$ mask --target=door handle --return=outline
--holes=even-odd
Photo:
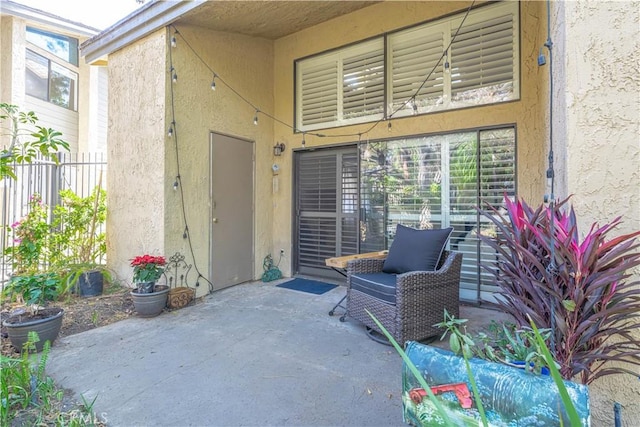
[[[218,223],[218,218],[212,218],[212,222],[214,223]]]

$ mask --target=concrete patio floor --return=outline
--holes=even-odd
[[[320,296],[274,287],[281,281],[267,283],[257,282],[235,286],[212,294],[196,305],[148,319],[134,317],[114,324],[60,339],[52,348],[46,370],[59,386],[72,390],[77,398],[83,397],[90,402],[97,396],[94,409],[110,426],[396,426],[402,425],[401,384],[401,360],[392,347],[376,343],[367,337],[363,326],[353,319],[341,323],[338,315],[330,317],[327,312],[345,294],[342,286]],[[462,305],[460,317],[469,319],[470,329],[475,330],[504,317],[501,313]]]

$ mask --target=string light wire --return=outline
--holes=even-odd
[[[200,271],[197,264],[187,220],[184,192],[184,187],[180,178],[180,163],[177,127],[175,117],[174,85],[177,81],[177,75],[173,63],[172,47],[177,46],[177,37],[179,36],[187,47],[194,55],[209,71],[213,75],[211,89],[215,91],[217,80],[255,111],[254,121],[256,125],[258,113],[290,129],[295,133],[299,131],[295,127],[273,115],[262,110],[232,86],[207,63],[175,26],[172,24],[168,26],[173,29],[174,33],[170,40],[169,58],[171,83],[170,88],[170,101],[177,172],[177,182],[181,185],[175,190],[179,190],[182,215],[185,226],[183,234],[183,238],[187,240],[195,269],[198,275],[198,280],[202,278],[209,284],[209,292],[213,292],[213,285]],[[448,54],[452,45],[477,0],[473,0],[467,9],[465,14],[453,36],[436,63],[416,91],[388,115],[374,122],[363,131],[328,135],[316,132],[302,132],[302,146],[305,147],[305,136],[309,135],[323,138],[327,137],[336,138],[357,137],[360,142],[363,134],[367,135],[380,124],[391,119],[396,114],[411,103],[413,109],[417,113],[416,99],[420,92],[443,60]],[[391,131],[391,122],[389,121],[387,130]]]
[[[448,45],[443,51],[437,62],[429,72],[417,90],[387,116],[376,121],[363,131],[349,133],[333,134],[329,135],[315,132],[304,132],[304,134],[324,138],[325,137],[337,138],[356,137],[363,134],[367,134],[385,121],[389,120],[396,114],[410,104],[413,103],[412,107],[417,112],[416,98],[439,66],[447,55],[477,0],[473,0],[467,9],[464,16],[454,34],[451,38]],[[244,102],[250,106],[253,110],[290,129],[296,134],[297,130],[294,126],[262,110],[233,87],[217,73],[213,69],[191,45],[188,41],[172,23],[170,27],[174,29],[176,35],[180,36],[183,42],[201,63],[213,74],[215,78]],[[304,135],[302,141],[305,141]]]
[[[175,82],[172,75],[171,79],[170,90],[170,102],[172,123],[176,162],[177,173],[175,182],[174,183],[174,190],[179,191],[180,199],[180,203],[183,221],[185,226],[183,234],[183,239],[187,240],[193,263],[195,270],[198,275],[196,282],[197,287],[198,282],[201,278],[209,284],[209,293],[213,292],[213,283],[204,276],[200,271],[198,267],[192,242],[191,236],[188,225],[184,193],[184,187],[181,179],[180,166],[179,146],[178,141],[178,127],[176,123],[174,93],[174,86]],[[170,73],[174,71],[172,49],[169,48]],[[174,28],[175,32],[174,37],[179,35],[181,36],[178,30]],[[179,183],[178,188],[175,188],[175,183]]]

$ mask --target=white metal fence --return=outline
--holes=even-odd
[[[94,188],[100,183],[102,188],[106,190],[106,171],[107,167],[106,154],[102,153],[60,153],[57,166],[54,162],[39,158],[30,164],[14,166],[16,180],[6,178],[0,181],[0,216],[2,220],[2,228],[0,232],[0,255],[5,253],[5,247],[13,245],[13,237],[10,226],[25,216],[29,210],[29,202],[36,193],[41,196],[43,204],[50,207],[49,219],[55,206],[59,204],[59,191],[68,188],[81,197],[89,196]],[[0,266],[0,285],[10,278],[11,270],[11,263],[3,254]]]

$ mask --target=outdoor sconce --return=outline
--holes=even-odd
[[[282,154],[285,150],[285,144],[283,143],[278,143],[280,144],[276,144],[273,148],[273,152],[274,156],[281,156]]]

